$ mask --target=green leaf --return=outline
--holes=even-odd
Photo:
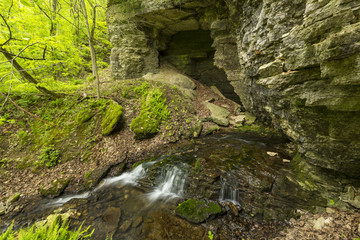
[[[29,4],[28,0],[20,0],[21,4],[22,4],[26,6],[31,7],[30,2]]]

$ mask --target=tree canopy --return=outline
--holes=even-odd
[[[0,2],[0,92],[5,93],[10,92],[16,94],[29,93],[37,90],[41,87],[58,92],[65,92],[75,88],[82,83],[84,78],[92,73],[92,66],[89,45],[89,38],[86,27],[87,22],[85,16],[87,11],[89,28],[94,29],[92,40],[97,57],[97,65],[101,68],[108,66],[110,43],[107,38],[107,31],[105,19],[105,12],[106,0],[10,0]],[[24,72],[32,76],[35,81],[30,81],[24,76]],[[15,61],[20,66],[21,71],[14,65]]]

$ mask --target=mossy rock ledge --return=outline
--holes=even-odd
[[[123,107],[119,105],[115,102],[111,102],[103,118],[101,125],[101,133],[104,135],[108,135],[112,133],[119,125],[120,122],[122,118],[123,111]]]
[[[223,213],[221,206],[217,203],[213,201],[207,201],[195,199],[188,199],[188,200],[184,202],[179,204],[175,210],[176,215],[177,215],[182,218],[183,218],[192,223],[201,223],[207,220],[207,219],[215,217]]]
[[[75,119],[75,123],[78,125],[79,125],[86,122],[90,120],[94,115],[89,109],[85,108],[86,109],[82,109],[77,115]]]

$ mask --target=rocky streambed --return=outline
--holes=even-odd
[[[218,134],[198,139],[190,144],[180,144],[167,154],[155,158],[145,159],[125,172],[118,176],[103,179],[98,186],[91,191],[62,196],[51,200],[45,199],[29,204],[18,214],[6,220],[2,227],[5,228],[11,221],[15,221],[15,227],[22,227],[37,221],[49,219],[58,214],[71,218],[71,227],[77,227],[82,224],[95,229],[93,239],[103,239],[112,235],[114,239],[237,239],[245,238],[268,239],[276,236],[284,226],[284,220],[295,216],[297,208],[310,209],[324,205],[320,198],[309,196],[298,187],[287,181],[284,175],[289,175],[287,156],[282,150],[286,141],[280,139],[273,139],[241,134]]]

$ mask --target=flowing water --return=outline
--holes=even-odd
[[[278,229],[273,227],[275,221],[284,220],[296,207],[304,205],[304,201],[290,196],[288,189],[294,192],[294,187],[285,181],[283,177],[288,167],[281,159],[286,156],[277,148],[283,143],[271,139],[245,138],[240,135],[218,135],[197,140],[195,143],[180,146],[170,154],[140,164],[135,168],[118,176],[106,178],[92,191],[71,195],[64,196],[51,200],[43,200],[28,206],[18,215],[14,219],[19,226],[34,222],[54,212],[66,212],[70,210],[74,213],[71,222],[74,227],[79,226],[82,222],[95,228],[94,239],[103,239],[112,234],[114,239],[205,239],[209,230],[224,239],[258,238],[262,237],[266,238],[276,233]],[[227,213],[214,219],[210,219],[202,225],[194,225],[174,215],[174,210],[178,204],[189,198],[196,198],[217,201],[222,205]],[[267,151],[277,151],[280,155],[275,157],[268,156]]]

